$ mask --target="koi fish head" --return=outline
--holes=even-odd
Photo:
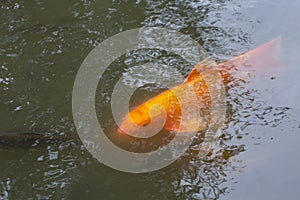
[[[148,111],[145,109],[134,109],[134,110],[128,113],[123,119],[120,127],[119,128],[119,132],[126,133],[133,133],[137,131],[135,130],[139,128],[137,127],[143,127],[148,125],[151,121],[151,119],[149,115],[148,116]]]
[[[146,131],[146,126],[150,125],[150,124],[156,127],[158,127],[157,125],[162,123],[164,115],[164,111],[161,106],[157,104],[152,106],[149,106],[148,104],[144,104],[137,107],[131,111],[124,117],[120,126],[118,130],[119,133],[132,134],[136,134],[142,131]],[[147,127],[149,130],[147,131],[151,130]]]

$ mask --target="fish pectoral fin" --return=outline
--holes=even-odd
[[[192,118],[185,122],[180,121],[180,120],[173,123],[171,123],[167,124],[164,128],[169,131],[173,131],[183,133],[197,132],[204,129],[203,128],[201,121],[197,118]]]
[[[211,59],[210,60],[209,58],[202,61],[195,65],[195,66],[192,70],[188,76],[185,80],[185,82],[189,82],[192,81],[196,79],[202,78],[201,74],[202,74],[212,69],[216,66],[215,62]]]

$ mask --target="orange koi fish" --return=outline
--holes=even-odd
[[[209,91],[208,84],[214,84],[214,82],[206,83],[206,77],[210,75],[212,71],[208,70],[204,70],[209,68],[218,71],[224,82],[226,85],[226,79],[230,76],[245,72],[245,68],[249,67],[259,72],[265,71],[267,67],[271,67],[276,59],[280,41],[279,37],[253,50],[247,52],[225,62],[219,64],[215,66],[213,61],[206,60],[197,64],[183,83],[171,89],[165,91],[139,105],[132,110],[124,117],[118,130],[120,133],[135,134],[139,134],[141,127],[145,127],[154,123],[154,121],[158,121],[165,119],[163,126],[163,128],[169,131],[182,132],[198,131],[203,130],[207,127],[204,123],[199,123],[199,119],[194,116],[188,118],[189,120],[183,125],[181,124],[182,114],[182,109],[200,109],[203,116],[207,116],[207,120],[209,120],[209,115],[207,115],[211,102]],[[198,108],[193,108],[193,102],[196,97]],[[193,92],[195,97],[194,100],[191,100],[189,92]]]

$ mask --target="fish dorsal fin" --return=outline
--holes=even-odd
[[[204,60],[195,65],[195,66],[192,70],[188,76],[185,80],[185,82],[188,82],[197,79],[201,78],[201,74],[202,74],[212,69],[216,66],[214,61],[212,59],[208,58]]]

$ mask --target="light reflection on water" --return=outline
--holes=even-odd
[[[28,131],[69,138],[63,141],[55,141],[47,140],[37,148],[5,148],[0,151],[0,198],[17,199],[21,197],[42,199],[47,198],[61,198],[76,199],[86,197],[90,199],[96,198],[113,199],[217,199],[235,188],[235,182],[240,182],[236,177],[231,181],[230,175],[247,169],[247,157],[240,157],[252,149],[252,145],[261,146],[271,145],[274,138],[273,131],[297,129],[297,121],[288,118],[291,111],[299,119],[299,112],[292,110],[296,104],[293,99],[300,96],[287,89],[286,95],[295,95],[284,102],[275,94],[276,104],[265,100],[270,100],[263,89],[270,87],[275,92],[285,87],[290,87],[289,82],[297,83],[292,70],[298,71],[294,65],[297,54],[293,54],[293,61],[284,55],[291,70],[279,75],[271,83],[269,77],[255,77],[263,79],[268,78],[268,85],[240,85],[228,89],[228,120],[220,132],[218,143],[214,151],[202,160],[197,157],[197,148],[201,137],[184,156],[172,165],[157,172],[139,175],[123,174],[100,164],[87,153],[78,140],[72,139],[76,134],[72,119],[71,106],[71,93],[75,76],[80,64],[91,49],[105,39],[121,31],[142,26],[158,26],[171,28],[190,35],[218,60],[222,61],[267,41],[284,32],[288,27],[280,27],[274,19],[279,18],[272,9],[281,7],[267,1],[259,5],[255,2],[223,1],[219,0],[201,1],[168,1],[164,2],[150,0],[127,2],[123,1],[81,2],[18,2],[2,1],[0,16],[1,21],[0,52],[0,106],[1,132]],[[186,76],[193,67],[162,52],[144,51],[145,55],[139,52],[139,56],[133,52],[118,60],[107,72],[108,79],[99,84],[103,90],[111,90],[113,80],[124,72],[119,67],[126,67],[152,59],[161,58],[165,64],[176,68]],[[291,40],[296,37],[282,35],[284,45],[294,45]],[[106,101],[99,102],[103,107],[104,116],[110,110],[105,106],[109,101],[109,97]],[[270,29],[264,30],[260,28],[269,22]],[[265,19],[265,11],[271,15]],[[257,16],[255,10],[250,10],[258,7]],[[284,77],[287,73],[292,79]],[[111,119],[106,119],[107,123],[111,123]],[[292,53],[284,49],[284,53]],[[100,93],[106,98],[106,93]],[[281,187],[289,187],[288,184]]]

